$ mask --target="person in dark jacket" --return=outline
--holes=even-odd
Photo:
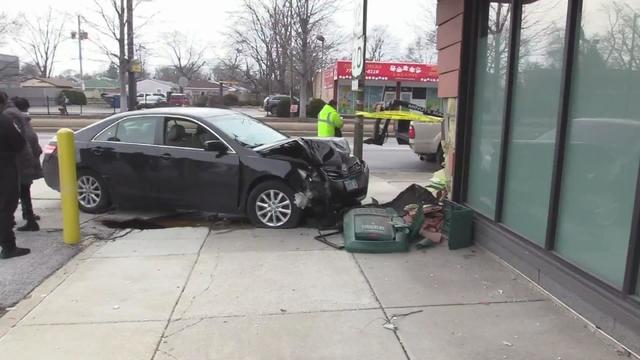
[[[19,231],[38,231],[39,227],[37,220],[40,218],[34,213],[33,208],[30,189],[33,181],[43,177],[42,169],[39,158],[42,152],[37,135],[31,125],[31,119],[28,113],[30,105],[27,99],[16,97],[11,99],[16,108],[20,111],[22,116],[17,120],[16,124],[21,132],[26,141],[27,145],[18,156],[18,163],[20,179],[20,200],[23,220],[26,220],[26,224],[16,229]]]
[[[0,91],[0,170],[0,212],[0,247],[2,248],[0,252],[0,258],[5,259],[26,255],[30,253],[29,249],[21,248],[17,247],[15,236],[13,229],[15,225],[14,214],[18,204],[19,192],[19,185],[17,164],[16,159],[17,155],[26,146],[26,142],[13,121],[4,111],[7,106],[8,101],[6,93]]]

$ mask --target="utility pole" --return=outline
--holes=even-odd
[[[136,76],[133,67],[135,55],[134,42],[133,11],[133,0],[126,0],[127,2],[126,6],[127,22],[127,46],[128,68],[127,72],[128,76],[128,109],[131,110],[135,109],[137,104]]]
[[[78,33],[77,37],[78,37],[79,59],[79,70],[80,80],[81,90],[83,91],[85,90],[85,86],[83,78],[83,68],[82,47],[83,33],[81,29],[81,17],[79,14],[77,17],[78,29]]]
[[[294,75],[293,54],[293,50],[295,42],[293,38],[293,32],[291,28],[289,29],[290,35],[290,40],[291,42],[289,46],[289,51],[290,73],[290,101],[289,116],[291,120],[295,114],[291,110],[294,104],[293,92],[294,84]],[[293,17],[293,5],[292,0],[289,0],[289,18],[292,19]]]
[[[316,38],[321,44],[320,64],[319,69],[320,67],[320,98],[322,98],[324,90],[324,53],[325,39],[323,35],[317,35]],[[314,96],[314,94],[311,95]]]
[[[356,36],[360,35],[362,39],[358,46],[359,50],[356,47],[352,61],[352,72],[354,68],[353,64],[361,63],[360,72],[357,76],[357,83],[356,113],[364,111],[365,91],[366,63],[366,42],[367,20],[367,11],[368,5],[367,0],[362,0],[362,15],[361,13],[362,28],[355,29]],[[354,125],[354,155],[360,159],[364,158],[363,156],[364,119],[362,115],[357,115],[355,124]],[[359,26],[360,19],[356,19],[356,24]],[[356,14],[358,14],[358,9],[356,9]],[[360,7],[360,4],[355,5]],[[351,80],[355,82],[356,80]]]

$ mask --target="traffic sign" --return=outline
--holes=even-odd
[[[354,41],[352,55],[352,77],[357,78],[363,74],[364,68],[366,49],[366,0],[357,0],[355,5],[354,14],[354,22],[353,35]]]

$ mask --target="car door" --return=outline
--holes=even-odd
[[[87,148],[82,150],[81,154],[83,161],[106,180],[112,197],[119,203],[137,202],[152,200],[154,195],[153,189],[159,162],[160,149],[156,144],[159,137],[162,125],[162,116],[129,116],[110,126],[96,136]]]
[[[205,142],[213,140],[221,140],[217,135],[196,120],[179,117],[165,117],[163,123],[163,138],[160,175],[162,180],[160,186],[161,197],[178,208],[190,208],[221,213],[234,214],[238,212],[239,171],[239,156],[229,147],[226,153],[209,152],[205,150]]]

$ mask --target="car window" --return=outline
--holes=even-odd
[[[165,118],[164,135],[164,145],[178,147],[198,149],[204,149],[206,141],[219,140],[211,131],[194,122],[180,118]]]
[[[234,139],[244,147],[252,148],[271,143],[287,139],[288,137],[259,121],[243,114],[237,113],[230,115],[215,116],[208,118],[209,121],[228,136]]]
[[[94,139],[96,141],[101,141],[118,142],[138,144],[154,144],[156,131],[159,122],[159,118],[154,116],[142,116],[122,120],[112,125]]]

